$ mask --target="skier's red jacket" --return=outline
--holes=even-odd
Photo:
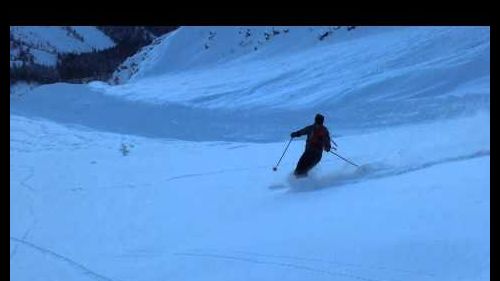
[[[320,124],[314,124],[306,127],[302,129],[292,133],[291,137],[298,137],[307,134],[306,146],[305,151],[312,151],[319,152],[323,150],[330,151],[331,147],[331,140],[330,135],[328,129],[324,126]]]

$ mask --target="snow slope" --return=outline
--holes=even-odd
[[[489,28],[360,28],[330,34],[325,40],[310,40],[308,27],[292,42],[277,36],[254,52],[250,47],[232,56],[214,40],[208,50],[220,50],[222,59],[205,53],[190,61],[180,59],[198,47],[186,46],[175,66],[168,66],[169,55],[155,48],[173,48],[176,39],[189,41],[189,28],[181,28],[158,42],[143,54],[145,65],[138,62],[137,75],[125,84],[112,86],[97,81],[86,85],[57,84],[21,89],[11,97],[10,138],[10,261],[11,280],[368,280],[372,281],[451,280],[490,280],[490,139]],[[291,131],[309,124],[317,111],[326,113],[326,124],[335,137],[339,153],[360,165],[358,169],[328,153],[307,179],[295,180],[290,175],[304,147],[304,139],[293,140],[276,173],[271,169],[282,154]],[[192,27],[193,46],[205,35],[208,29]],[[242,29],[220,28],[228,38]],[[288,89],[297,95],[287,95]]]
[[[345,40],[352,37],[358,38],[367,33],[375,32],[365,28],[353,35],[347,27],[296,27],[276,26],[268,27],[264,26],[254,27],[250,26],[238,27],[222,27],[184,27],[163,36],[127,60],[114,74],[120,83],[126,81],[159,74],[177,72],[184,69],[203,68],[212,67],[223,62],[231,61],[249,55],[256,54],[261,58],[267,58],[278,53],[291,52],[317,45],[323,45],[332,40]]]
[[[21,44],[16,48],[11,48],[11,65],[22,62],[18,60],[19,51],[23,49],[33,56],[33,63],[50,66],[54,66],[57,62],[57,54],[62,53],[82,53],[106,49],[114,46],[115,44],[109,37],[93,26],[69,26],[65,27],[59,26],[12,26],[10,30],[11,37]]]
[[[138,71],[132,78],[132,83],[110,89],[109,93],[132,99],[139,99],[154,102],[179,102],[187,104],[214,108],[221,107],[281,107],[335,106],[339,102],[345,103],[363,99],[372,103],[379,101],[416,100],[428,97],[446,98],[450,96],[457,97],[471,93],[459,87],[466,82],[489,86],[489,28],[462,27],[392,28],[366,27],[335,33],[321,42],[317,38],[318,28],[289,28],[289,33],[277,35],[258,51],[254,52],[251,46],[240,46],[236,43],[242,35],[237,35],[238,29],[226,27],[215,28],[188,28],[179,29],[165,36],[148,49],[147,59],[138,64]],[[217,47],[206,50],[202,48],[206,34],[212,32],[218,34],[213,40]],[[262,27],[251,31],[260,35],[266,28]],[[232,48],[237,49],[231,55],[227,54]],[[142,78],[154,77],[145,83]]]
[[[489,280],[489,115],[481,114],[474,117],[426,125],[420,125],[337,139],[342,154],[363,165],[363,169],[357,171],[332,156],[326,156],[309,181],[293,181],[288,176],[303,147],[301,140],[294,142],[276,174],[270,170],[284,147],[282,143],[261,144],[221,142],[187,142],[172,140],[156,140],[70,128],[47,121],[17,116],[11,116],[11,280],[37,280],[58,279],[153,280],[164,279],[187,280],[338,280]],[[120,150],[122,142],[130,147],[130,153],[124,157]],[[421,140],[407,145],[414,138]]]

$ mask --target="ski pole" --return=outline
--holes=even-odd
[[[281,157],[275,167],[273,167],[273,171],[276,171],[278,166],[280,163],[288,148],[293,138],[290,138],[290,139]]]
[[[331,153],[335,155],[354,166],[359,167],[358,165],[345,158],[338,154],[332,151],[328,151]]]
[[[337,144],[336,145],[335,141],[332,140],[334,139],[330,139],[331,143],[333,143],[336,148]]]

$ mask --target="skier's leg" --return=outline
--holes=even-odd
[[[312,167],[316,166],[320,161],[322,157],[322,152],[317,152],[319,153],[315,153],[312,158],[313,158],[312,161]]]
[[[294,172],[294,175],[299,176],[306,176],[308,168],[307,170],[309,160],[309,156],[307,152],[304,152],[300,158],[298,163]]]
[[[318,152],[310,152],[309,154],[307,166],[305,168],[305,173],[307,174],[309,170],[310,170],[315,166],[318,164],[322,157],[322,152],[320,151]]]

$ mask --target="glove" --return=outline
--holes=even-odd
[[[297,137],[297,133],[295,132],[293,132],[290,134],[291,138]]]

